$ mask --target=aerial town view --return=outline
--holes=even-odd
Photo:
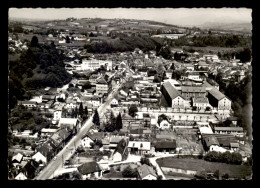
[[[8,15],[8,153],[7,163],[9,180],[252,180],[252,168],[252,26],[251,9],[243,8],[196,9],[180,8],[157,9],[125,8],[44,8],[9,8]]]

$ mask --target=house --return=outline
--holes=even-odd
[[[55,100],[56,96],[54,95],[43,95],[42,98],[42,102],[45,103],[50,102],[48,101],[55,102]]]
[[[55,109],[53,118],[52,123],[54,124],[58,124],[56,123],[60,120],[62,113],[62,108],[60,108],[56,110]]]
[[[22,161],[23,157],[24,156],[20,153],[16,154],[16,155],[12,157],[12,162],[15,163],[20,163]]]
[[[47,158],[39,152],[38,152],[32,156],[32,159],[41,164],[41,162],[45,164],[47,163]]]
[[[126,160],[128,157],[129,152],[128,151],[128,139],[122,138],[124,139],[121,139],[114,151],[112,157],[113,162],[116,162],[117,160],[117,162]]]
[[[172,126],[171,125],[167,120],[162,120],[159,124],[159,128],[162,129],[168,129]]]
[[[226,150],[221,149],[221,151],[230,150],[231,144],[232,143],[238,143],[238,141],[235,137],[234,135],[226,134],[227,135],[221,134],[215,134],[211,133],[213,134],[202,134],[202,143],[205,143],[205,141],[203,141],[209,137],[212,137],[213,136],[217,138],[219,145],[219,147],[223,148]]]
[[[172,77],[173,70],[169,69],[165,71],[166,75],[167,78],[171,79]]]
[[[145,180],[157,180],[157,176],[152,167],[145,164],[143,164],[143,165],[137,168],[138,175],[138,179]]]
[[[219,143],[216,137],[212,136],[210,136],[205,138],[204,137],[203,141],[205,144],[208,151],[218,151],[220,150],[219,145]]]
[[[29,179],[33,179],[35,177],[38,170],[39,165],[36,161],[32,160],[28,161],[26,165],[25,165],[21,171],[22,171],[25,176]]]
[[[83,179],[89,178],[93,177],[98,178],[102,177],[102,171],[99,166],[98,163],[97,163],[93,161],[89,162],[83,164],[77,168],[78,172],[82,174],[83,175]]]
[[[157,141],[154,146],[155,147],[155,151],[158,152],[175,152],[176,148],[176,140],[172,140],[170,141]]]
[[[189,100],[193,97],[195,98],[202,97],[206,97],[206,91],[205,87],[193,86],[182,86],[181,89],[181,93],[185,100]]]
[[[66,128],[72,130],[76,129],[77,130],[81,128],[81,124],[78,118],[60,118],[60,120],[58,126],[60,128]]]
[[[91,143],[95,143],[94,142],[90,137],[86,136],[82,138],[81,141],[81,145],[85,148],[91,148]]]
[[[211,89],[208,93],[208,99],[211,106],[218,109],[219,110],[231,110],[231,100],[218,90],[215,88]]]
[[[119,93],[124,96],[127,97],[128,95],[128,93],[126,91],[122,90],[120,90]]]
[[[205,97],[199,97],[197,98],[192,98],[192,106],[198,107],[196,108],[198,109],[204,109],[205,110],[209,105],[208,99]]]
[[[44,127],[41,131],[41,136],[48,136],[48,137],[52,135],[58,131],[57,129],[45,128]]]
[[[102,77],[98,79],[96,83],[96,93],[99,94],[108,94],[110,89],[112,88],[110,87],[108,82],[105,80],[103,76],[100,76]]]
[[[244,132],[242,127],[214,127],[214,132],[217,134],[231,134],[235,136],[243,137],[244,136]]]
[[[180,108],[184,108],[186,102],[185,99],[178,90],[174,87],[172,85],[170,82],[167,82],[163,84],[161,88],[162,93],[164,96],[168,104],[173,108],[175,107]]]
[[[233,123],[236,127],[238,118],[233,116],[231,116],[226,119],[232,122],[232,125]]]
[[[21,172],[15,177],[15,180],[27,180],[27,177],[23,174],[25,173]]]
[[[151,149],[151,143],[146,141],[129,141],[128,146],[128,150],[130,153],[142,155],[146,153],[149,153]]]
[[[188,77],[189,80],[197,82],[202,82],[203,81],[200,77],[200,76],[199,72],[189,72]]]
[[[118,100],[115,98],[113,98],[110,104],[112,108],[113,107],[117,107],[118,105]]]
[[[37,102],[33,101],[18,101],[18,105],[20,105],[30,108],[37,107]]]
[[[47,162],[51,160],[54,154],[54,152],[52,146],[51,147],[50,142],[47,142],[42,145],[36,148],[36,151],[41,153],[45,158],[46,156]]]
[[[89,83],[90,81],[91,85],[95,85],[97,80],[100,76],[99,74],[92,74],[89,78]]]

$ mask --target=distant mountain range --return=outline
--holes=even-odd
[[[213,29],[226,30],[243,31],[247,32],[251,32],[252,28],[252,24],[250,23],[220,23],[211,22],[207,22],[203,24],[199,26],[197,26],[205,29],[207,28],[208,29]]]
[[[224,22],[206,22],[202,24],[195,26],[202,29],[206,29],[223,30],[235,31],[246,32],[251,32],[252,28],[252,24],[247,22],[242,22],[238,20],[232,20],[232,21],[228,20],[222,21]],[[185,25],[173,24],[169,24],[161,22],[149,20],[136,20],[136,21],[141,22],[143,21],[144,22],[152,24],[156,24],[156,25],[160,24],[166,26],[176,26],[181,28],[184,27],[194,27],[194,25]],[[55,20],[38,19],[30,18],[32,19],[18,18],[9,18],[10,21],[26,22],[49,21],[53,21]],[[87,18],[82,18],[79,20],[83,20]],[[120,19],[121,20],[129,20],[129,19]],[[103,18],[102,18],[102,20],[107,20]],[[134,19],[132,19],[130,20],[135,21]],[[115,20],[119,20],[119,19],[115,19]]]

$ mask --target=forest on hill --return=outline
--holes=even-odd
[[[39,45],[37,37],[34,36],[31,41],[30,45],[27,51],[23,52],[18,60],[13,61],[9,61],[9,109],[13,108],[17,104],[17,100],[29,99],[32,95],[32,90],[47,87],[60,87],[67,83],[71,80],[71,76],[65,69],[65,65],[63,62],[64,57],[62,53],[58,50],[56,48],[54,44],[48,45]]]

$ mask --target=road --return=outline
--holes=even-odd
[[[39,173],[37,177],[34,178],[37,180],[44,180],[53,178],[55,175],[55,171],[59,171],[63,167],[63,163],[67,160],[71,158],[71,157],[75,151],[75,149],[79,146],[81,142],[80,141],[83,136],[88,132],[93,123],[92,124],[93,114],[85,123],[81,128],[80,130],[67,144],[56,156],[56,160],[52,159],[44,169]],[[101,116],[106,110],[109,106],[117,91],[124,83],[123,82],[120,84],[116,85],[115,90],[114,92],[109,94],[107,98],[107,101],[102,104],[98,109],[99,115]]]

